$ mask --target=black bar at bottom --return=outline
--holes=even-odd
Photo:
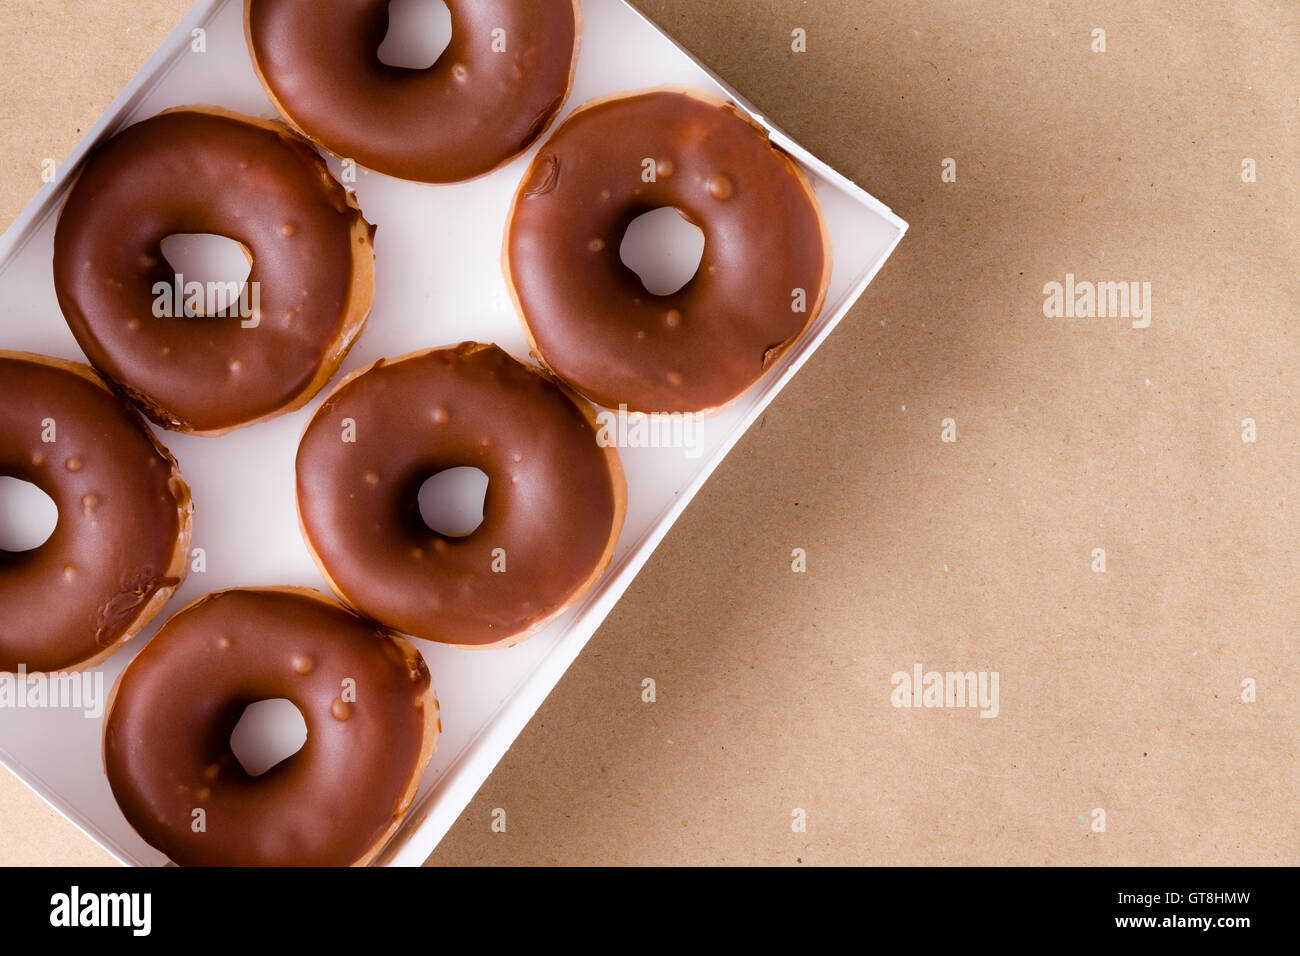
[[[113,938],[127,945],[147,940],[212,945],[368,941],[424,939],[431,948],[464,940],[498,949],[503,935],[519,935],[547,948],[581,940],[616,949],[666,946],[684,940],[755,938],[772,947],[769,931],[808,933],[809,943],[832,931],[851,940],[883,942],[898,932],[918,946],[1097,939],[1232,945],[1260,930],[1284,931],[1291,922],[1295,881],[1294,869],[1133,868],[1089,869],[666,869],[584,870],[490,869],[233,871],[162,869],[9,869],[0,902],[0,920],[7,942],[79,935],[85,940]]]

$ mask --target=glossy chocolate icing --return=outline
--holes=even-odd
[[[831,251],[817,203],[805,178],[753,123],[731,106],[693,92],[663,89],[618,96],[579,107],[543,145],[521,183],[507,229],[504,254],[508,279],[536,352],[561,379],[598,404],[644,412],[709,411],[724,405],[751,386],[819,313],[829,276]],[[668,295],[651,295],[619,256],[626,227],[639,215],[660,207],[673,207],[705,233],[705,246],[697,274],[680,290]],[[795,311],[795,290],[803,290],[806,311]]]
[[[144,839],[180,865],[347,865],[364,859],[388,835],[408,807],[437,737],[438,716],[427,667],[412,646],[313,592],[298,589],[230,590],[206,596],[174,615],[120,676],[105,722],[103,759],[111,788],[124,814]],[[301,711],[309,733],[302,749],[257,777],[249,776],[230,750],[230,736],[248,703],[285,697]],[[203,809],[204,831],[195,833],[195,809]]]
[[[483,647],[523,638],[560,612],[589,586],[609,560],[622,522],[625,488],[615,449],[599,447],[590,415],[547,377],[494,347],[469,343],[375,365],[341,384],[321,407],[305,431],[297,457],[298,504],[304,532],[327,579],[344,600],[366,614],[408,634],[452,644]],[[421,519],[417,495],[424,480],[443,470],[463,466],[480,468],[489,478],[481,526],[465,537],[449,537],[430,530]],[[355,441],[347,441],[350,420]]]
[[[0,473],[35,484],[55,502],[59,517],[51,538],[35,549],[18,553],[0,551],[0,671],[14,672],[21,664],[30,672],[66,670],[100,659],[145,622],[169,596],[184,572],[191,511],[189,492],[171,456],[156,441],[142,420],[86,368],[79,373],[56,360],[0,351]]]
[[[526,149],[555,117],[567,96],[576,62],[581,23],[577,0],[447,0],[453,26],[450,44],[429,70],[410,70],[381,63],[377,52],[388,30],[388,0],[246,0],[246,34],[256,67],[269,95],[290,123],[330,151],[372,170],[410,180],[437,183],[460,181],[485,174]]]
[[[91,153],[61,212],[55,237],[54,283],[62,311],[85,354],[159,425],[189,431],[216,432],[276,414],[311,398],[338,366],[365,318],[373,290],[371,229],[310,144],[281,127],[204,107],[166,112],[125,129]],[[237,315],[191,318],[154,316],[155,283],[174,281],[174,273],[161,252],[162,239],[180,233],[213,233],[241,242],[253,257],[247,281],[259,283],[260,313],[253,328]]]

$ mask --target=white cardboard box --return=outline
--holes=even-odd
[[[682,449],[623,449],[629,494],[626,523],[613,562],[594,588],[552,627],[513,649],[472,652],[421,642],[442,707],[444,733],[412,810],[377,862],[418,866],[433,850],[722,458],[851,307],[900,240],[907,226],[884,205],[799,147],[623,0],[583,0],[584,32],[575,83],[563,115],[594,96],[668,83],[694,86],[734,100],[772,131],[772,139],[800,162],[817,189],[834,245],[834,268],[824,308],[809,330],[756,387],[702,426],[702,453],[692,458]],[[523,332],[508,302],[499,262],[507,208],[535,148],[494,174],[464,185],[428,187],[359,171],[356,191],[366,218],[376,225],[377,293],[369,323],[334,380],[381,357],[473,339],[496,342],[519,358],[528,355]],[[174,105],[211,103],[258,116],[275,115],[252,69],[242,29],[242,0],[200,0],[0,240],[0,299],[8,303],[0,322],[0,346],[85,361],[58,308],[52,281],[52,236],[64,190],[90,146],[124,127]],[[329,386],[304,410],[214,439],[159,432],[180,463],[196,502],[193,545],[206,551],[206,572],[192,573],[154,624],[101,667],[105,690],[168,615],[203,593],[238,586],[298,585],[327,590],[298,532],[294,493],[294,458],[302,428],[329,390]],[[0,709],[0,762],[114,856],[126,864],[159,865],[167,860],[137,836],[116,806],[101,766],[101,721],[76,710]],[[194,52],[192,38],[203,29],[206,51]]]

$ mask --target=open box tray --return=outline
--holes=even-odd
[[[739,103],[805,168],[822,203],[834,249],[834,267],[824,308],[807,333],[757,385],[724,412],[701,423],[699,450],[652,448],[620,449],[628,484],[627,519],[612,563],[593,588],[550,628],[512,649],[473,652],[415,641],[428,662],[441,704],[444,733],[409,814],[376,863],[417,866],[426,859],[631,582],[667,531],[724,456],[859,297],[908,228],[889,209],[793,142],[623,0],[582,0],[585,32],[574,87],[561,117],[594,96],[664,84],[693,86]],[[452,187],[414,184],[358,170],[355,189],[365,217],[378,226],[375,242],[377,290],[370,321],[335,378],[378,359],[470,339],[497,343],[519,358],[529,353],[522,329],[509,303],[499,262],[507,209],[536,145],[522,157],[483,179]],[[242,31],[242,0],[199,0],[0,240],[0,296],[7,304],[0,326],[0,347],[85,361],[58,308],[52,281],[52,240],[59,207],[78,164],[94,143],[169,106],[210,103],[257,116],[275,116],[253,70]],[[241,586],[301,585],[329,592],[299,535],[294,494],[294,459],[302,428],[329,391],[297,412],[214,439],[158,432],[180,463],[195,500],[193,547],[205,549],[206,571],[191,574],[155,622],[101,667],[105,690],[169,614],[209,591]],[[79,710],[1,708],[0,762],[122,863],[157,866],[168,861],[135,833],[116,806],[101,765],[101,721]],[[202,53],[192,43],[196,30],[204,31]]]

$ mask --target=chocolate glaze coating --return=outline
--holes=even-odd
[[[506,275],[536,353],[565,382],[599,405],[649,412],[707,412],[726,404],[752,385],[819,313],[830,274],[831,252],[820,209],[808,183],[789,158],[769,143],[766,133],[730,105],[693,91],[663,89],[616,96],[584,105],[567,118],[539,151],[519,187],[507,228],[504,250]],[[671,206],[705,233],[705,246],[697,274],[681,289],[669,295],[651,295],[618,254],[627,226],[642,213]],[[796,288],[804,291],[806,312],[794,311]],[[656,181],[645,182],[648,159]]]
[[[383,623],[422,638],[464,646],[488,646],[516,641],[542,627],[585,591],[609,561],[622,523],[626,490],[615,449],[599,447],[591,415],[544,375],[493,346],[469,343],[377,364],[342,383],[321,407],[304,432],[297,459],[298,503],[304,532],[323,573],[346,602]],[[479,468],[489,479],[482,524],[468,536],[450,537],[431,531],[421,519],[417,495],[426,478],[459,465]],[[505,550],[505,573],[493,572],[497,548]],[[345,441],[348,419],[354,424],[355,442]]]
[[[97,148],[88,159],[60,214],[54,245],[54,286],[65,317],[85,354],[160,426],[212,434],[273,415],[306,401],[334,372],[363,324],[373,292],[372,231],[349,196],[308,143],[277,125],[203,107],[166,112],[130,127]],[[179,233],[213,233],[241,242],[253,257],[248,281],[259,283],[260,313],[256,327],[244,327],[240,316],[156,318],[154,283],[174,281],[174,273],[161,252],[162,239]]]
[[[410,645],[315,593],[301,589],[230,590],[205,596],[173,616],[125,670],[114,689],[104,728],[104,763],[111,789],[126,817],[145,840],[180,865],[347,865],[364,860],[381,846],[408,808],[438,736],[438,707],[424,662]],[[302,749],[257,777],[248,775],[229,748],[230,736],[248,704],[277,697],[290,700],[302,713],[309,734]],[[194,833],[194,809],[204,810],[206,830]],[[355,699],[344,702],[348,680]]]
[[[18,553],[0,551],[0,671],[56,671],[83,667],[106,656],[158,611],[184,575],[189,537],[191,509],[189,492],[172,457],[158,443],[138,415],[112,394],[91,369],[37,356],[0,351],[0,473],[35,484],[55,501],[59,518],[51,538],[35,549]]]
[[[246,0],[245,27],[255,66],[270,97],[290,123],[330,151],[375,171],[410,180],[443,183],[465,180],[490,172],[529,147],[557,115],[571,87],[582,26],[578,0],[447,0],[453,26],[450,44],[429,70],[411,70],[382,64],[377,52],[388,31],[388,0]]]

